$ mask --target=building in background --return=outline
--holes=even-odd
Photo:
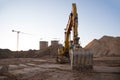
[[[58,40],[52,40],[51,42],[51,46],[54,45],[58,45]]]
[[[41,50],[46,49],[48,46],[48,42],[46,41],[40,41],[39,44],[40,45],[39,48]]]

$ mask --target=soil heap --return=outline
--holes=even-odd
[[[97,40],[98,39],[95,39],[92,41],[86,46],[85,45],[85,49],[88,49],[93,53],[94,57],[110,56],[120,56],[120,37],[115,37],[107,36],[103,36],[103,37]]]

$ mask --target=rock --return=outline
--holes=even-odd
[[[8,73],[8,67],[10,66],[6,65],[3,65],[0,70],[0,74],[4,74]]]

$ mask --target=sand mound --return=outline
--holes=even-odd
[[[110,56],[120,56],[120,37],[113,37],[107,36],[103,36],[102,38],[98,40],[96,39],[95,39],[92,41],[86,46],[85,47],[85,48],[90,50],[94,55],[94,57]]]

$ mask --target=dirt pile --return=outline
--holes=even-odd
[[[62,46],[61,44],[55,44],[57,45],[52,45],[45,49],[39,51],[35,57],[40,57],[48,55],[52,57],[56,57],[58,50],[58,48]]]
[[[59,47],[63,45],[57,44],[56,45],[52,45],[44,49],[40,50],[31,50],[31,49],[27,51],[17,51],[19,52],[15,51],[12,51],[8,49],[0,49],[0,59],[7,58],[39,58],[45,56],[47,56],[56,57],[57,53]]]
[[[11,58],[15,56],[13,55],[11,50],[7,49],[0,49],[0,59],[7,58]]]
[[[56,56],[58,53],[58,48],[62,47],[62,44],[57,44],[59,45],[52,45],[49,47],[50,53],[51,56],[56,57]]]
[[[87,49],[88,49],[93,53],[94,57],[110,56],[120,56],[120,37],[115,37],[107,36],[103,36],[102,38],[98,40],[96,39],[95,39],[92,41],[86,46],[84,47]]]
[[[63,45],[57,44],[56,45],[52,45],[44,49],[39,50],[35,50],[23,51],[19,51],[17,54],[16,52],[14,53],[15,57],[22,58],[38,58],[46,56],[55,57],[56,57],[57,53],[59,47]]]

